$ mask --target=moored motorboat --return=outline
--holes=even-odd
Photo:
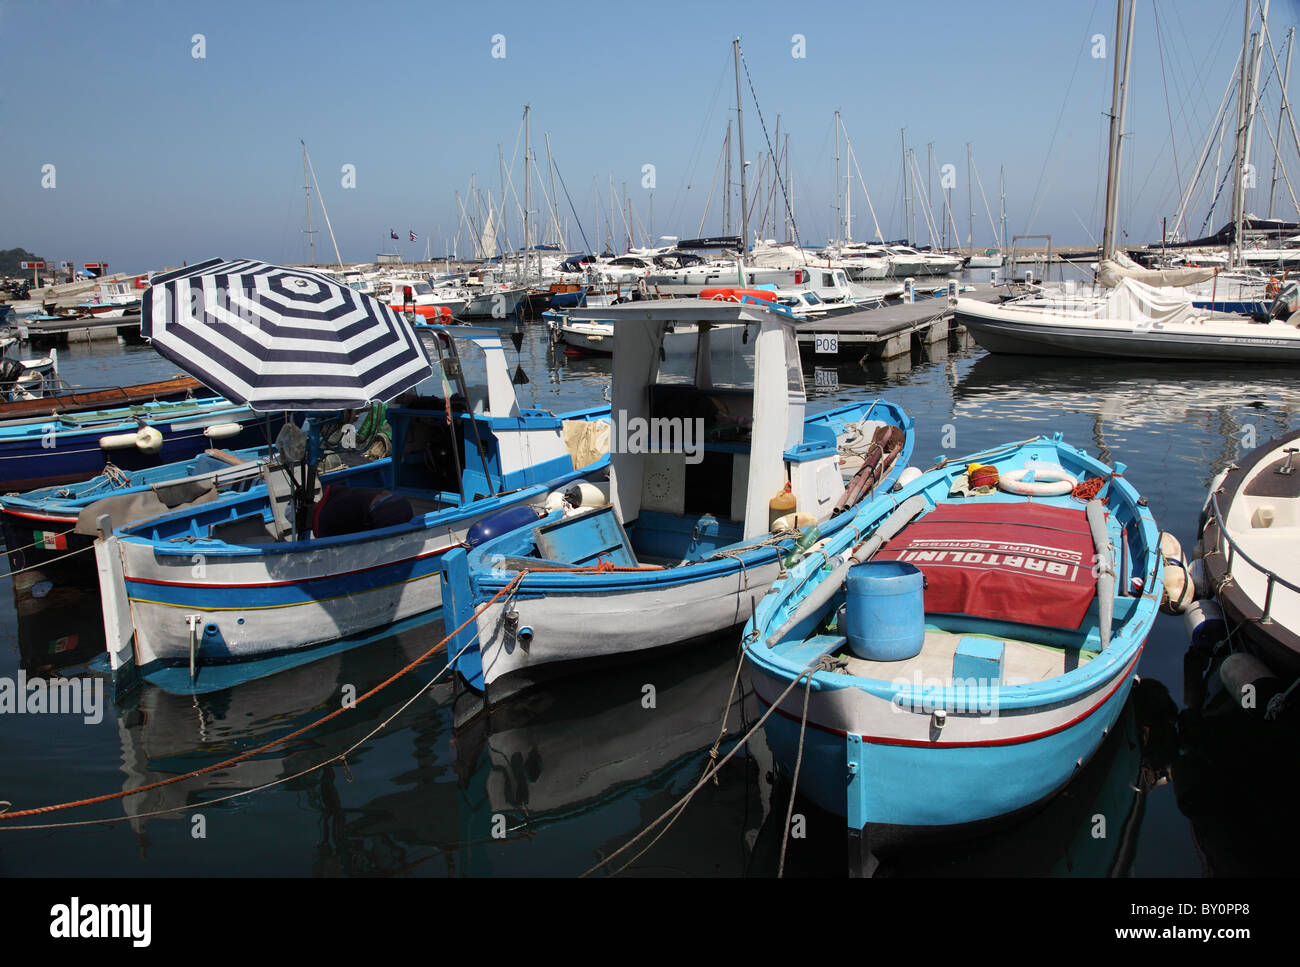
[[[973,832],[1038,805],[1062,788],[1098,748],[1123,706],[1160,601],[1164,570],[1155,521],[1117,463],[1112,469],[1057,437],[1009,445],[941,466],[866,505],[836,537],[791,569],[759,604],[742,640],[754,687],[765,708],[777,707],[764,726],[777,760],[796,777],[798,792],[847,821],[852,866],[869,862],[871,850],[903,842]]]
[[[793,318],[764,304],[706,300],[663,300],[599,309],[614,331],[610,486],[607,493],[584,490],[553,496],[553,505],[490,536],[469,535],[470,548],[453,550],[445,558],[443,593],[449,629],[467,623],[448,646],[464,682],[492,703],[539,682],[598,662],[622,661],[740,625],[782,567],[782,557],[848,525],[854,502],[897,479],[911,456],[912,420],[892,403],[864,400],[808,417]]]
[[[1273,319],[1260,323],[1243,316],[1198,309],[1189,294],[1151,286],[1127,277],[1106,293],[1081,295],[1061,290],[995,304],[959,297],[955,305],[955,323],[965,326],[984,349],[996,353],[1047,356],[1083,356],[1214,362],[1232,360],[1277,363],[1300,363],[1300,330],[1294,324]]]
[[[1300,429],[1268,441],[1234,462],[1213,480],[1201,517],[1198,550],[1189,581],[1199,599],[1186,610],[1185,621],[1194,646],[1205,652],[1217,652],[1220,682],[1236,703],[1276,720],[1293,707],[1292,690],[1300,678],[1300,511]]]

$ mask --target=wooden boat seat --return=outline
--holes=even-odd
[[[927,629],[921,652],[915,658],[898,661],[868,661],[858,658],[847,648],[847,639],[836,654],[848,660],[847,670],[850,674],[887,681],[900,680],[944,687],[952,686],[954,661],[960,641],[972,635]],[[1002,665],[1004,684],[1011,685],[1048,680],[1080,667],[1096,655],[1092,652],[1058,647],[1015,639],[997,638],[1005,647]]]

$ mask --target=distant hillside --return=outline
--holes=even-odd
[[[42,261],[41,257],[29,252],[21,247],[5,250],[0,250],[0,276],[16,276],[31,273],[20,268],[20,262],[25,261]]]

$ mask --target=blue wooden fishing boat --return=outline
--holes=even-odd
[[[85,481],[48,487],[0,497],[0,522],[12,572],[18,572],[16,588],[46,581],[82,587],[96,583],[94,555],[78,553],[93,546],[100,516],[108,513],[117,528],[217,499],[220,494],[245,493],[263,486],[268,463],[276,459],[272,447],[262,446],[231,451],[210,449],[184,460],[128,472],[110,463],[103,472]],[[371,458],[363,452],[377,439],[378,424],[351,448],[339,445],[329,447],[324,472],[366,462]],[[351,414],[344,414],[339,422],[352,424]],[[364,424],[371,414],[363,414],[356,422]],[[373,419],[383,422],[381,409]]]
[[[1162,596],[1163,564],[1156,523],[1118,464],[1112,468],[1061,441],[1059,434],[941,464],[898,490],[875,498],[827,544],[790,569],[758,607],[743,637],[745,658],[763,709],[776,708],[765,724],[768,743],[803,795],[847,821],[852,869],[870,868],[871,850],[919,839],[970,833],[1041,804],[1068,783],[1101,744],[1123,706]]]
[[[187,459],[215,445],[240,449],[266,443],[284,421],[282,416],[258,415],[248,407],[234,404],[218,397],[177,401],[152,401],[138,405],[75,413],[53,413],[0,422],[0,492],[21,492],[47,486],[83,481],[103,472],[108,462],[128,472]]]
[[[63,573],[83,575],[93,582],[95,570],[93,556],[69,553],[91,547],[95,534],[93,527],[83,534],[77,530],[78,518],[87,507],[116,498],[156,498],[160,514],[209,492],[206,486],[186,486],[173,497],[165,492],[165,484],[183,480],[195,484],[205,481],[226,484],[238,464],[255,470],[258,460],[267,456],[267,447],[234,451],[206,451],[193,457],[132,472],[109,465],[104,472],[81,482],[51,486],[0,497],[0,520],[11,569],[17,571],[63,559]],[[237,474],[246,483],[256,478],[255,472]]]
[[[446,554],[443,591],[448,629],[467,623],[448,646],[464,682],[491,704],[542,680],[597,663],[623,661],[742,625],[777,576],[785,556],[849,525],[852,504],[894,483],[909,461],[913,444],[912,420],[897,406],[881,400],[865,400],[805,416],[806,400],[793,316],[769,305],[680,298],[574,311],[574,316],[612,320],[614,343],[609,489],[580,488],[494,535],[470,533],[467,548]]]
[[[439,373],[393,401],[385,414],[392,429],[392,456],[330,473],[309,504],[299,504],[300,486],[287,466],[265,467],[261,486],[116,530],[95,545],[110,662],[120,684],[139,676],[170,691],[193,693],[221,689],[366,643],[424,619],[440,606],[439,561],[480,519],[545,497],[552,490],[604,472],[609,456],[591,446],[584,427],[608,419],[608,407],[590,408],[563,414],[520,407],[496,328],[416,326],[415,330]]]

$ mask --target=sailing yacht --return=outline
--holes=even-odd
[[[981,346],[993,353],[1114,357],[1190,361],[1300,362],[1300,328],[1270,316],[1263,322],[1202,307],[1208,284],[1212,305],[1218,285],[1215,268],[1143,270],[1115,247],[1124,116],[1126,107],[1135,0],[1117,0],[1116,37],[1123,37],[1123,79],[1117,57],[1112,102],[1104,232],[1095,290],[1083,293],[1070,286],[1043,288],[1026,297],[991,305],[959,297],[955,306],[956,322],[966,327]],[[1240,239],[1245,205],[1241,163],[1237,163],[1234,191],[1235,238]],[[1237,158],[1246,158],[1249,119],[1238,127]],[[1252,103],[1250,73],[1244,72],[1243,106]],[[1247,39],[1254,10],[1246,3]],[[1128,31],[1123,31],[1127,5]],[[1285,301],[1280,299],[1273,305],[1280,309]]]

